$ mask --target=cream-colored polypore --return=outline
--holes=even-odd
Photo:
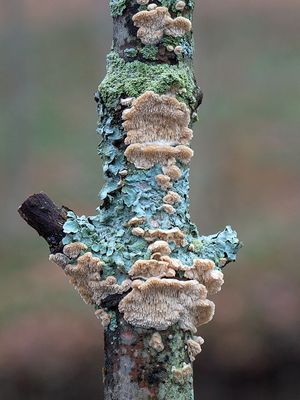
[[[194,336],[193,339],[189,339],[187,342],[188,350],[189,357],[191,362],[193,362],[198,354],[202,351],[202,350],[201,346],[204,342],[203,338],[199,336]]]
[[[145,328],[153,328],[159,330],[164,330],[174,324],[178,323],[183,330],[190,330],[196,333],[197,327],[210,321],[214,314],[214,303],[206,299],[207,292],[206,287],[195,280],[187,281],[180,281],[176,279],[169,279],[151,278],[145,281],[135,280],[132,284],[132,291],[123,298],[119,304],[119,310],[123,313],[126,321],[135,326]]]
[[[159,229],[149,230],[145,231],[144,238],[146,241],[150,242],[154,241],[158,239],[168,242],[173,242],[177,245],[181,246],[185,244],[185,235],[178,227],[167,230]]]
[[[159,186],[164,190],[167,190],[172,186],[171,179],[169,176],[161,174],[160,174],[156,176],[156,181]]]
[[[181,172],[180,168],[175,165],[172,165],[168,166],[163,166],[162,169],[164,174],[170,177],[170,179],[175,180],[179,179],[181,176]]]
[[[183,102],[179,102],[174,96],[166,95],[158,95],[151,91],[147,91],[133,101],[131,108],[124,110],[122,117],[124,118],[123,127],[127,132],[127,136],[125,140],[125,144],[142,143],[153,143],[173,145],[189,143],[192,137],[192,130],[188,127],[190,120],[190,110]]]
[[[168,262],[152,259],[150,260],[139,260],[135,262],[129,271],[129,275],[134,279],[139,278],[143,278],[145,279],[153,277],[171,277],[169,278],[175,277],[176,272],[170,266]]]
[[[184,272],[184,276],[189,279],[195,279],[206,286],[209,294],[215,294],[219,292],[221,288],[224,283],[224,277],[223,273],[219,270],[215,269],[215,264],[212,260],[206,259],[195,259],[191,267],[183,267]]]
[[[163,197],[163,201],[167,204],[174,205],[176,203],[180,202],[181,198],[179,194],[173,191],[169,191],[166,196]]]
[[[189,163],[193,155],[193,150],[185,145],[180,145],[173,147],[169,145],[159,144],[152,144],[136,143],[128,146],[124,153],[128,160],[130,162],[134,163],[135,167],[139,169],[148,169],[152,168],[156,164],[160,164],[164,166],[172,165],[176,163],[176,160],[178,160],[185,164]]]
[[[84,301],[88,304],[93,304],[100,305],[103,299],[112,294],[120,294],[129,290],[131,286],[131,280],[124,280],[120,286],[117,282],[115,277],[111,276],[108,277],[104,280],[101,279],[101,272],[104,264],[98,257],[94,257],[91,252],[87,252],[75,259],[75,255],[87,248],[84,244],[79,242],[64,246],[63,253],[58,253],[50,256],[49,259],[61,267],[71,283],[79,293]],[[72,265],[70,259],[66,255],[67,253],[72,259]]]
[[[191,23],[188,19],[183,17],[178,17],[172,20],[170,13],[166,7],[157,7],[148,11],[143,11],[139,12],[132,17],[135,26],[139,27],[137,34],[138,38],[145,44],[150,44],[150,45],[159,43],[162,38],[164,34],[176,37],[184,36],[183,35],[191,30]]]

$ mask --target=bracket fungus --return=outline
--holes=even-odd
[[[190,330],[196,333],[197,327],[208,322],[213,318],[215,308],[214,303],[206,299],[207,291],[205,286],[194,280],[186,281],[180,281],[176,279],[164,279],[153,277],[145,281],[139,280],[132,281],[132,291],[123,298],[119,304],[119,309],[124,315],[125,320],[134,326],[148,329],[153,328],[157,330],[164,330],[177,323],[184,330]]]
[[[140,143],[156,143],[172,145],[183,144],[188,144],[192,137],[192,131],[188,126],[190,122],[190,111],[184,103],[178,101],[174,96],[168,95],[158,95],[151,91],[147,91],[133,101],[131,108],[125,109],[122,116],[124,121],[123,126],[127,133],[125,140],[125,144]]]
[[[134,164],[136,168],[141,169],[148,169],[152,168],[155,164],[168,165],[175,164],[177,159],[178,160],[185,164],[189,163],[193,155],[193,150],[187,146],[181,145],[173,147],[169,145],[157,144],[150,144],[137,143],[129,145],[125,151],[125,155],[130,162]]]
[[[69,263],[66,264],[60,261],[67,255],[61,253],[57,253],[50,256],[50,260],[52,261],[62,268],[71,283],[79,293],[83,300],[88,304],[101,305],[101,301],[111,294],[121,294],[128,291],[131,286],[131,282],[129,279],[125,280],[119,285],[115,277],[113,276],[108,276],[104,281],[101,277],[101,274],[104,264],[98,257],[94,257],[91,252],[87,252],[80,256],[79,255],[79,251],[85,250],[86,246],[82,243],[72,243],[72,245],[65,245],[62,252],[72,255],[72,261],[68,259]]]
[[[183,17],[179,17],[172,19],[170,14],[168,8],[164,7],[151,7],[150,10],[141,11],[134,15],[132,19],[134,23],[134,25],[138,27],[137,36],[142,42],[144,44],[153,45],[159,43],[162,38],[163,38],[164,34],[175,37],[180,37],[184,35],[191,30],[192,25],[189,19]]]

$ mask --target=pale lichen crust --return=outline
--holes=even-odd
[[[191,23],[188,19],[183,17],[179,17],[172,19],[170,14],[168,8],[164,7],[151,7],[150,10],[141,11],[134,15],[132,19],[133,19],[134,25],[138,27],[137,36],[142,42],[142,43],[150,45],[157,44],[160,42],[164,35],[167,35],[175,37],[180,37],[184,35],[191,30]]]

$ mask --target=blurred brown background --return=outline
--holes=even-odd
[[[299,208],[300,136],[299,68],[300,62],[299,22],[300,2],[295,0],[230,0],[226,1],[200,0],[197,5],[194,26],[196,45],[195,70],[205,95],[193,142],[196,153],[192,163],[191,190],[192,216],[203,234],[210,234],[232,223],[245,244],[237,263],[227,268],[225,289],[216,297],[217,311],[214,321],[198,331],[206,340],[195,366],[196,399],[261,400],[300,399],[300,300],[299,291],[300,277]],[[105,56],[110,47],[112,26],[106,0],[0,0],[0,116],[1,142],[0,155],[1,199],[0,352],[0,400],[63,400],[102,399],[102,330],[89,307],[85,306],[59,270],[47,261],[47,246],[17,215],[16,208],[28,194],[42,190],[47,191],[53,199],[91,216],[98,204],[97,195],[102,183],[101,165],[97,156],[96,115],[93,94],[105,73]]]

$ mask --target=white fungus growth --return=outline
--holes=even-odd
[[[162,167],[163,171],[164,174],[168,176],[173,180],[178,180],[181,176],[181,172],[180,168],[179,168],[175,165],[171,165],[169,166],[164,166]]]
[[[184,276],[189,279],[195,279],[206,286],[209,294],[215,294],[219,292],[221,288],[224,283],[224,277],[223,273],[219,270],[215,269],[215,263],[208,259],[194,259],[193,266],[189,267],[183,267],[182,269],[185,271]]]
[[[164,350],[164,345],[162,339],[162,338],[159,332],[155,332],[151,337],[151,338],[149,342],[149,346],[151,347],[158,352],[160,352]]]
[[[134,15],[132,19],[133,19],[134,25],[138,27],[137,37],[141,40],[143,44],[149,44],[151,45],[159,43],[162,38],[164,34],[169,35],[175,37],[179,37],[190,31],[192,26],[190,21],[186,18],[182,17],[178,17],[172,20],[170,13],[166,7],[155,7],[154,10],[151,4],[150,11],[148,5],[148,11],[141,11]]]
[[[156,164],[160,164],[164,166],[175,164],[177,159],[178,160],[185,164],[189,163],[193,155],[193,150],[187,146],[181,145],[174,147],[168,145],[160,144],[150,144],[137,143],[129,145],[125,151],[125,156],[127,157],[128,161],[133,163],[137,169],[148,169],[152,168]]]
[[[157,4],[153,3],[152,3],[148,5],[147,8],[149,11],[156,9],[158,7]]]
[[[156,176],[156,181],[159,186],[164,190],[168,190],[171,186],[172,188],[171,178],[169,176],[161,174],[160,174]]]
[[[169,214],[174,214],[176,212],[175,208],[171,205],[167,204],[163,204],[162,207],[163,210]]]
[[[169,145],[188,144],[192,137],[192,130],[188,127],[190,120],[190,111],[184,102],[179,102],[174,96],[168,95],[158,95],[151,91],[147,91],[132,102],[132,107],[124,110],[122,116],[124,120],[123,127],[127,132],[127,136],[125,140],[125,144],[141,143]]]
[[[158,253],[162,255],[167,255],[171,253],[171,250],[167,242],[162,240],[159,240],[149,245],[148,250],[152,253]]]
[[[145,232],[144,229],[143,229],[139,227],[136,227],[132,229],[132,234],[139,237],[145,236],[144,235]]]
[[[172,367],[172,371],[174,380],[178,383],[184,383],[193,373],[193,372],[191,364],[189,364],[183,363],[183,367],[181,368]]]
[[[127,170],[123,170],[119,172],[119,175],[122,177],[124,177],[128,175],[128,171]]]
[[[85,251],[87,250],[87,246],[84,244],[80,242],[75,242],[64,246],[63,251],[64,254],[68,257],[72,259],[75,259],[80,255],[81,251]]]
[[[126,107],[130,106],[135,98],[133,97],[127,97],[129,98],[124,98],[120,100],[121,105],[124,106],[128,106]]]
[[[175,6],[176,10],[181,11],[183,11],[186,6],[186,3],[183,1],[178,1]]]
[[[111,318],[110,314],[106,312],[106,311],[101,308],[97,310],[96,309],[95,314],[96,318],[100,320],[103,327],[105,328],[110,324]]]
[[[108,277],[104,280],[101,279],[102,268],[104,264],[98,257],[94,257],[91,252],[87,252],[75,259],[69,260],[65,254],[58,253],[50,256],[50,260],[54,262],[62,268],[71,283],[79,293],[84,301],[88,304],[93,304],[100,305],[101,301],[109,295],[114,294],[120,294],[129,290],[131,286],[131,280],[124,280],[120,285],[116,283],[116,278],[112,276]],[[68,245],[64,246],[64,252],[69,253],[70,249],[74,250],[75,247]],[[76,243],[76,248],[82,248],[86,245],[80,246]],[[66,261],[70,261],[67,264]],[[74,255],[73,251],[71,254]]]
[[[52,263],[53,262],[59,266],[59,267],[64,268],[70,261],[70,260],[65,254],[59,253],[55,253],[57,254],[50,254],[49,259]]]
[[[174,242],[176,245],[181,246],[185,244],[185,237],[183,232],[178,228],[178,227],[167,230],[157,229],[144,231],[146,232],[145,233],[144,237],[146,241],[150,242],[154,241],[158,239],[168,242]]]
[[[183,50],[182,46],[179,46],[179,45],[175,47],[174,52],[176,55],[181,55],[183,51]]]
[[[146,219],[145,217],[134,217],[132,218],[127,222],[127,226],[133,226],[140,225],[144,223],[145,223]]]
[[[179,194],[173,191],[169,191],[166,196],[163,197],[163,201],[167,204],[173,205],[181,201],[181,198]]]
[[[129,271],[129,275],[134,279],[139,278],[147,279],[153,277],[168,277],[172,278],[175,277],[175,271],[171,268],[167,262],[162,261],[154,259],[149,260],[139,260],[135,262]]]
[[[190,281],[180,281],[176,279],[161,279],[156,277],[147,279],[146,281],[138,280],[133,281],[132,286],[132,291],[123,298],[119,304],[119,310],[124,313],[124,317],[127,322],[135,326],[145,328],[153,328],[159,330],[164,330],[176,323],[184,330],[190,330],[196,333],[197,327],[210,321],[214,314],[214,303],[206,299],[207,291],[205,286],[194,280]]]
[[[201,346],[204,342],[203,338],[199,336],[194,336],[193,339],[191,339],[187,340],[188,352],[191,363],[192,362],[194,361],[196,357],[202,350]]]

